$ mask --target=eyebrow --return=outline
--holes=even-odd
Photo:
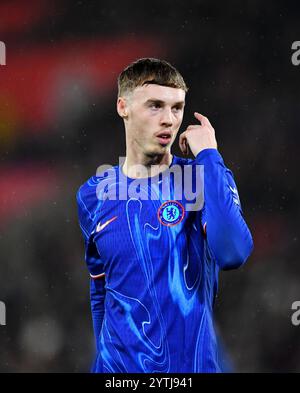
[[[150,103],[165,104],[165,101],[159,100],[160,99],[151,98],[149,99],[144,103],[146,104]],[[184,106],[185,102],[186,101],[181,101],[174,103],[174,106],[181,105],[179,106]]]

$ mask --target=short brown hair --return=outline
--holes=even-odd
[[[154,58],[141,58],[127,66],[121,73],[118,78],[118,95],[119,97],[132,92],[137,87],[146,84],[156,84],[169,87],[180,88],[187,92],[188,89],[182,76],[176,68],[166,61]]]

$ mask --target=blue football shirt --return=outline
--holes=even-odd
[[[219,270],[236,268],[243,264],[251,253],[253,246],[251,234],[244,220],[236,185],[232,173],[225,165],[220,153],[215,149],[204,149],[193,159],[180,158],[174,155],[170,168],[181,168],[183,175],[164,178],[162,174],[152,179],[131,179],[124,175],[120,167],[116,166],[101,174],[92,177],[80,187],[77,196],[80,223],[85,243],[85,258],[91,278],[91,305],[97,349],[97,358],[93,368],[93,372],[150,373],[221,372],[217,344],[213,323],[213,306],[217,291]],[[204,167],[202,175],[204,204],[197,210],[187,209],[190,202],[185,195],[184,166],[192,168],[193,188],[199,172],[195,169],[200,165]],[[182,191],[182,197],[178,199],[178,191]]]

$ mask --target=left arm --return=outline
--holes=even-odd
[[[249,256],[253,248],[253,242],[251,234],[243,216],[236,185],[231,171],[225,167],[222,157],[216,149],[207,149],[200,152],[196,157],[196,162],[200,164],[204,165],[204,206],[201,217],[202,225],[206,234],[208,243],[219,265],[220,269],[226,270],[236,268],[243,264]]]
[[[207,237],[208,244],[214,255],[220,268],[224,270],[236,268],[245,262],[253,248],[253,242],[251,234],[244,220],[236,186],[233,177],[232,172],[225,166],[222,158],[217,149],[217,144],[215,136],[215,131],[206,117],[196,112],[195,117],[200,121],[200,125],[190,125],[185,132],[180,135],[179,144],[183,153],[187,155],[189,146],[195,157],[198,164],[204,165],[204,207],[202,213],[202,224]]]

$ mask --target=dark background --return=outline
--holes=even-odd
[[[118,165],[118,157],[126,155],[123,123],[116,113],[117,76],[128,63],[140,57],[156,57],[168,60],[182,73],[189,87],[185,116],[181,131],[194,122],[193,112],[198,111],[206,115],[215,128],[220,151],[228,167],[234,172],[246,219],[254,236],[255,250],[245,266],[235,271],[221,272],[220,287],[215,309],[216,326],[232,371],[241,372],[300,372],[300,327],[291,324],[292,303],[300,299],[300,275],[298,226],[299,206],[299,122],[300,68],[291,64],[292,43],[300,39],[299,19],[300,9],[296,2],[232,1],[228,3],[197,1],[154,0],[150,2],[132,1],[0,1],[0,40],[6,43],[6,66],[0,66],[0,299],[6,304],[7,324],[0,327],[0,372],[87,372],[95,354],[89,302],[89,276],[85,267],[83,243],[77,220],[76,193],[79,186],[95,173],[100,164]],[[172,152],[180,155],[177,138]]]

